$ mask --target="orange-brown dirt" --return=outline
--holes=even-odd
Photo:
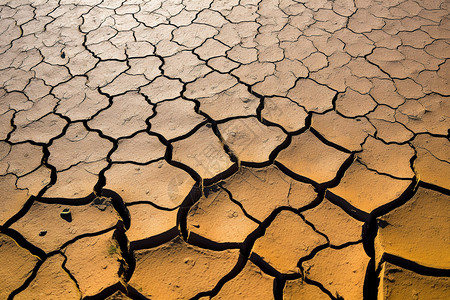
[[[445,0],[13,0],[0,0],[0,281],[0,299],[42,300],[79,299],[139,299],[170,300],[174,299],[337,300],[450,300],[450,2]]]

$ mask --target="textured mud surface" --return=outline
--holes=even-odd
[[[450,33],[449,2],[444,0],[169,0],[2,0],[0,7],[0,241],[0,299],[450,299]]]

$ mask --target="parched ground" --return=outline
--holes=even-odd
[[[0,0],[0,299],[234,299],[344,299],[349,300],[372,299],[450,299],[450,2],[445,0],[141,0]]]

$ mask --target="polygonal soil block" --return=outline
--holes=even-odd
[[[335,187],[329,189],[326,196],[333,198],[334,195],[339,197],[358,209],[366,213],[369,213],[378,208],[399,198],[402,194],[410,185],[412,181],[410,180],[402,180],[379,174],[374,171],[369,170],[363,165],[357,162],[354,162],[345,173],[339,184]],[[330,192],[332,195],[328,195]]]
[[[450,196],[430,189],[420,187],[415,195],[403,205],[386,214],[379,218],[378,225],[378,233],[375,239],[376,259],[379,262],[383,254],[387,253],[398,256],[424,266],[445,269],[450,269],[450,248],[448,247],[450,240]]]
[[[46,252],[56,251],[67,242],[83,234],[94,233],[114,227],[121,218],[114,209],[111,201],[107,198],[96,198],[90,203],[83,205],[78,205],[74,206],[62,204],[49,204],[35,201],[27,213],[10,227],[18,231],[29,242]],[[68,211],[65,216],[64,211]]]
[[[220,279],[230,272],[236,263],[239,255],[239,250],[233,250],[215,251],[204,249],[189,245],[178,237],[168,243],[156,248],[143,250],[138,250],[134,252],[136,260],[136,267],[129,283],[134,288],[145,297],[157,299],[189,299],[201,292],[205,292],[213,289]]]
[[[121,281],[122,272],[125,267],[125,263],[119,246],[117,240],[114,239],[112,230],[109,232],[96,236],[82,238],[67,246],[63,251],[67,259],[66,266],[77,282],[83,297],[96,295],[105,289]]]
[[[217,295],[211,299],[219,299],[223,300],[227,299],[231,300],[238,299],[251,299],[257,295],[258,299],[265,300],[273,300],[273,278],[263,272],[254,264],[249,260],[242,271],[237,276],[226,283],[225,284]]]
[[[61,254],[57,254],[46,259],[39,269],[35,277],[27,288],[18,294],[15,298],[20,300],[37,299],[45,299],[54,300],[61,299],[76,300],[81,298],[81,294],[75,283],[66,271],[62,267],[65,259]]]
[[[146,165],[138,165],[129,163],[123,164],[113,164],[112,167],[105,172],[106,182],[105,189],[109,189],[119,193],[125,203],[129,203],[141,201],[148,201],[158,206],[171,209],[179,206],[192,189],[194,182],[190,175],[181,169],[171,166],[165,161],[159,161]]]
[[[217,192],[211,192],[210,194],[202,196],[199,201],[194,204],[190,209],[187,218],[187,223],[189,234],[193,233],[200,236],[219,243],[242,243],[248,235],[257,228],[258,224],[245,216],[243,212],[239,206],[231,201],[227,193],[220,188]]]
[[[290,177],[286,175],[275,166],[272,165],[264,168],[258,168],[242,167],[239,171],[229,178],[224,180],[223,187],[227,189],[232,195],[233,199],[241,203],[246,212],[261,222],[268,217],[272,211],[278,207],[286,206],[298,209],[310,203],[315,199],[317,195],[312,185],[296,181]]]
[[[21,247],[10,237],[4,234],[0,234],[0,263],[2,267],[0,269],[0,297],[3,299],[7,299],[10,293],[20,287],[31,274],[39,258],[33,255],[27,250]]]
[[[286,138],[286,135],[280,128],[272,126],[266,126],[253,117],[248,118],[234,119],[217,125],[225,144],[229,147],[232,153],[236,156],[239,161],[254,163],[263,163],[269,161],[269,156],[275,148],[282,144]]]
[[[370,259],[364,251],[362,244],[354,244],[341,249],[335,249],[329,248],[319,251],[313,258],[302,263],[305,272],[305,276],[310,279],[320,283],[335,296],[341,296],[345,299],[363,299],[363,289],[366,270]]]
[[[307,131],[299,135],[293,136],[291,144],[285,149],[280,152],[276,160],[278,162],[297,175],[310,179],[318,183],[324,183],[333,180],[336,176],[338,171],[345,161],[349,158],[350,154],[338,150],[321,142],[311,131]]]
[[[230,168],[233,164],[228,155],[225,151],[221,142],[217,136],[213,132],[210,124],[206,124],[200,128],[192,135],[182,140],[173,143],[173,150],[172,159],[175,161],[180,162],[188,166],[198,173],[202,179],[211,179],[221,174]]]
[[[312,227],[303,221],[300,216],[290,211],[281,211],[266,230],[265,235],[256,240],[252,251],[257,254],[273,267],[281,273],[295,273],[299,272],[297,264],[300,259],[307,256],[315,249],[320,246],[327,244],[326,238],[314,231]]]
[[[388,262],[383,262],[379,277],[380,279],[380,284],[378,288],[378,300],[385,300],[422,299],[434,300],[447,299],[450,294],[450,277],[437,277],[418,274],[414,272],[394,265]]]

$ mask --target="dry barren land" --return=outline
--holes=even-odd
[[[0,0],[0,299],[42,300],[77,299],[199,299],[252,299],[439,300],[450,299],[450,1],[444,0],[97,0]]]

